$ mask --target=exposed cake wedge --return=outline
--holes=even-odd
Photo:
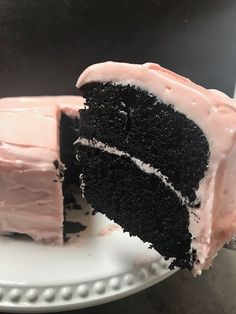
[[[159,66],[151,63],[141,65],[107,62],[91,66],[82,73],[77,84],[86,100],[85,109],[80,110],[79,135],[77,142],[77,150],[84,194],[96,211],[102,212],[119,224],[132,235],[140,237],[143,241],[148,242],[165,257],[173,258],[170,267],[178,266],[192,270],[195,274],[200,273],[203,268],[207,268],[223,244],[231,239],[236,231],[236,134],[236,102],[220,92],[206,89],[195,84],[189,80]]]

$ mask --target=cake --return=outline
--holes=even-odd
[[[77,175],[73,142],[77,138],[76,131],[73,127],[79,115],[78,111],[83,105],[83,97],[75,96],[53,96],[49,97],[26,97],[4,98],[0,100],[0,197],[0,234],[24,234],[39,242],[62,245],[63,239],[64,205],[65,207],[64,194],[66,185],[77,178],[79,183],[79,174]]]
[[[81,183],[84,195],[95,211],[103,213],[120,225],[133,236],[138,236],[142,241],[147,242],[170,262],[170,268],[178,267],[190,269],[194,274],[200,274],[202,269],[208,268],[218,251],[236,232],[236,161],[236,102],[219,91],[206,89],[177,74],[152,63],[141,65],[111,62],[106,62],[90,66],[84,71],[77,82],[77,86],[86,100],[84,108],[80,110],[80,118],[78,122],[79,137],[76,142],[77,158],[79,162]]]

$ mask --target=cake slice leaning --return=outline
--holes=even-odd
[[[80,110],[79,137],[76,143],[84,194],[95,210],[104,213],[131,234],[147,242],[167,259],[171,258],[170,268],[176,267],[187,268],[198,274],[210,265],[217,252],[236,232],[236,115],[236,102],[220,92],[206,89],[156,64],[149,63],[142,65],[107,62],[94,65],[85,70],[76,84],[86,99],[85,108]]]
[[[24,234],[39,242],[62,245],[63,241],[64,203],[63,194],[64,178],[67,178],[67,172],[73,172],[73,160],[67,157],[70,149],[73,145],[73,130],[69,134],[65,142],[66,134],[69,130],[68,124],[72,127],[79,114],[79,110],[83,105],[83,98],[76,96],[53,96],[49,97],[17,97],[0,99],[0,218],[0,234]]]

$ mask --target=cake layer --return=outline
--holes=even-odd
[[[114,154],[101,150],[101,146],[86,146],[84,142],[78,145],[78,154],[83,173],[83,181],[85,185],[84,193],[87,200],[93,207],[96,211],[104,213],[111,219],[122,226],[124,230],[135,236],[139,236],[143,241],[148,242],[161,254],[166,257],[174,257],[179,260],[172,264],[182,267],[191,268],[193,255],[190,251],[191,240],[191,236],[187,229],[189,216],[185,205],[180,203],[177,195],[166,187],[158,177],[153,174],[147,175],[145,171],[139,167],[128,158]],[[168,209],[171,204],[171,210]]]
[[[1,187],[0,196],[0,233],[25,233],[36,241],[48,243],[59,244],[63,244],[63,225],[64,217],[63,194],[62,189],[63,171],[65,167],[61,162],[59,137],[60,133],[60,119],[63,112],[69,116],[78,117],[78,110],[82,107],[83,101],[81,97],[73,96],[51,96],[47,97],[25,97],[5,98],[0,100],[0,183]]]
[[[188,264],[195,274],[208,267],[212,260],[224,243],[230,240],[236,231],[236,208],[235,179],[236,175],[235,160],[235,154],[236,102],[220,92],[205,89],[178,75],[155,64],[136,65],[110,62],[90,66],[80,77],[77,84],[87,98],[86,103],[87,110],[81,111],[80,128],[81,135],[78,141],[78,152],[79,158],[81,148],[84,159],[88,155],[92,154],[92,150],[97,149],[97,156],[100,156],[99,166],[105,159],[100,153],[114,155],[114,150],[122,151],[121,159],[137,158],[145,165],[161,172],[160,180],[170,190],[180,192],[186,206],[185,210],[189,215],[187,227],[191,237],[191,246],[188,251],[192,256],[193,266],[190,259],[183,264],[184,268]],[[90,181],[92,174],[86,176],[86,169],[82,163],[83,178],[85,189],[85,193],[94,189]],[[168,197],[164,200],[168,205],[168,212],[171,212],[173,204]],[[95,191],[89,202],[98,201],[99,196]],[[127,87],[132,90],[124,101],[124,91]],[[162,133],[162,142],[157,143],[156,138],[158,132]],[[160,230],[156,229],[157,240],[160,236]],[[143,92],[149,96],[149,100],[143,98]],[[85,125],[91,118],[93,122],[89,126]],[[126,230],[130,231],[132,227],[131,221]],[[160,206],[156,202],[156,210],[160,212]],[[108,200],[104,208],[105,213],[108,209]],[[139,115],[136,108],[143,107]],[[184,221],[176,218],[177,224]],[[90,166],[95,160],[90,159]],[[109,175],[114,175],[114,168]],[[181,115],[186,118],[178,120]],[[169,243],[165,243],[168,251]],[[115,212],[120,212],[120,206]],[[135,232],[139,231],[136,225]],[[102,173],[107,177],[108,173]],[[189,122],[184,125],[185,120]],[[132,192],[130,198],[132,202]]]

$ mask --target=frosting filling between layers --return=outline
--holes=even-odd
[[[96,148],[100,150],[109,154],[116,155],[122,157],[126,157],[130,160],[142,171],[148,174],[153,174],[159,178],[163,183],[163,184],[174,192],[177,196],[181,202],[181,203],[186,205],[189,206],[191,205],[188,198],[182,195],[182,193],[174,188],[173,184],[169,182],[168,177],[162,174],[160,170],[156,168],[153,167],[149,164],[144,163],[143,161],[135,157],[130,156],[130,154],[126,152],[121,151],[114,147],[111,147],[95,139],[91,140],[89,140],[85,138],[81,138],[79,137],[75,142],[75,144],[79,144],[83,146],[86,146]]]

